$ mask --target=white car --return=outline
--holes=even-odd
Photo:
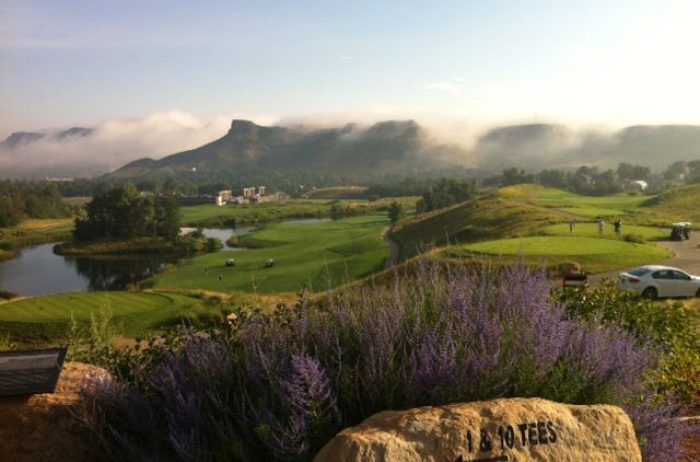
[[[654,299],[658,297],[691,297],[696,296],[700,297],[700,277],[691,275],[677,268],[664,266],[654,266],[643,266],[620,274],[618,280],[618,287],[622,290],[631,290],[636,292],[645,298]]]

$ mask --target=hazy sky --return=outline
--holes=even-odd
[[[0,0],[0,135],[22,129],[93,124],[110,119],[137,118],[161,111],[176,110],[199,117],[243,115],[263,121],[302,115],[369,117],[454,117],[480,124],[514,120],[597,123],[700,122],[700,58],[700,2],[688,0],[484,1],[330,1],[29,0]]]

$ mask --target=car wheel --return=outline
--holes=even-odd
[[[656,299],[658,295],[658,293],[656,289],[652,287],[647,287],[642,293],[642,297],[648,299]]]

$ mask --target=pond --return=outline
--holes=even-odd
[[[222,250],[242,250],[242,247],[234,246],[229,246],[226,241],[233,235],[234,235],[239,237],[250,233],[256,228],[251,226],[249,227],[238,227],[234,229],[205,228],[201,228],[204,236],[218,239],[224,244]],[[194,231],[198,228],[188,227],[180,228],[180,234],[183,235]]]
[[[129,285],[148,278],[163,270],[166,265],[178,263],[183,257],[170,255],[153,255],[126,257],[122,256],[78,257],[57,255],[53,253],[54,243],[22,248],[14,259],[0,262],[0,288],[24,296],[32,296],[77,291],[124,290]],[[225,242],[231,235],[242,236],[254,231],[255,227],[238,227],[234,229],[203,228],[204,236],[220,239],[224,245],[224,250],[243,250],[243,247],[230,247]],[[298,224],[318,222],[316,219],[289,220]],[[181,228],[181,234],[192,231],[196,228]]]

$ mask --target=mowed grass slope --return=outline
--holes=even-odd
[[[700,225],[700,184],[695,184],[668,191],[648,200],[645,205],[659,214],[667,216],[677,221],[689,221]]]
[[[401,221],[394,231],[393,236],[399,244],[404,258],[417,254],[427,245],[439,246],[527,235],[534,233],[543,226],[558,223],[568,222],[569,216],[560,212],[502,199],[497,193],[492,193],[452,207],[421,215],[413,219]]]
[[[449,258],[472,258],[486,255],[499,258],[508,262],[523,259],[527,264],[542,265],[555,268],[560,264],[574,261],[582,265],[585,271],[594,273],[614,270],[666,259],[673,255],[667,250],[651,244],[638,244],[612,239],[575,236],[534,236],[528,237],[482,242],[447,248],[443,254]]]
[[[446,258],[472,258],[485,255],[501,256],[508,261],[521,255],[528,261],[542,262],[546,260],[553,266],[566,261],[579,261],[590,272],[605,271],[646,263],[662,261],[671,256],[669,252],[653,245],[624,242],[625,238],[635,241],[654,241],[668,239],[673,217],[683,216],[692,218],[700,200],[700,187],[686,187],[681,191],[658,198],[636,194],[620,194],[604,197],[588,197],[538,185],[518,185],[493,191],[468,202],[401,221],[394,231],[394,238],[400,243],[403,259],[415,255],[428,243],[441,247],[452,245],[436,254]],[[622,219],[621,237],[614,236],[613,221]],[[604,234],[599,237],[597,223],[601,219],[606,222]],[[574,218],[577,223],[573,233],[569,233],[568,223]],[[578,238],[574,240],[564,240],[570,237]]]
[[[193,308],[201,304],[200,300],[185,295],[150,292],[90,292],[61,294],[22,299],[0,304],[0,333],[13,336],[40,335],[45,331],[66,335],[71,316],[78,322],[89,322],[92,316],[96,316],[103,310],[113,316],[114,325],[119,332],[125,335],[139,335],[157,328],[175,323],[184,316]]]
[[[269,224],[263,229],[241,239],[241,244],[252,247],[242,251],[228,251],[198,256],[160,274],[153,279],[154,285],[160,288],[204,289],[219,291],[236,291],[266,293],[296,292],[305,287],[313,291],[324,290],[383,269],[387,251],[382,238],[382,231],[389,223],[385,213],[330,221],[311,223],[279,223]],[[275,259],[275,266],[265,269],[265,261],[270,258]],[[225,261],[229,258],[234,258],[237,266],[225,267]]]

